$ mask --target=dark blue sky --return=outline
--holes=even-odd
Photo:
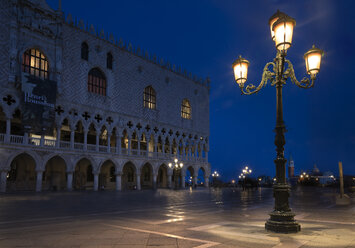
[[[355,99],[354,95],[355,85],[354,79],[355,65],[354,61],[355,35],[354,1],[308,0],[286,1],[270,0],[266,1],[202,0],[198,1],[190,0],[169,1],[165,0],[96,1],[92,0],[62,0],[63,11],[94,25],[97,30],[104,29],[106,33],[113,33],[116,39],[120,38],[174,63],[199,76],[211,78],[210,111],[210,150],[209,159],[213,169],[218,170],[225,179],[236,178],[243,166],[249,165],[257,175],[265,174],[274,175],[275,169],[273,162],[275,157],[274,136],[276,101],[275,88],[270,86],[264,88],[258,95],[242,96],[234,80],[231,65],[240,53],[250,61],[248,81],[256,84],[260,83],[263,66],[268,62],[273,60],[276,52],[273,42],[270,38],[268,19],[278,9],[296,19],[297,24],[294,30],[293,43],[287,55],[294,65],[299,81],[305,74],[303,54],[314,44],[325,51],[320,71],[314,88],[306,90],[297,87],[289,81],[284,89],[284,118],[287,127],[285,153],[286,157],[293,156],[296,171],[311,169],[315,163],[321,171],[332,171],[337,174],[337,161],[343,161],[344,174],[355,174]],[[47,0],[50,5],[56,9],[57,0]]]

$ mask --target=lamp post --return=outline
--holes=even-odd
[[[178,189],[178,176],[179,170],[180,172],[183,167],[183,163],[181,162],[179,163],[177,158],[175,158],[174,161],[174,163],[170,163],[168,164],[169,168],[173,168],[174,172],[175,171],[174,182],[175,186],[175,189]],[[181,183],[183,184],[185,183],[185,179],[181,179]]]
[[[213,174],[212,172],[213,184],[213,186],[216,186],[216,182],[218,177],[219,177],[219,173],[216,171],[215,170]]]
[[[286,181],[286,173],[285,168],[286,160],[284,156],[284,152],[285,138],[284,134],[286,130],[283,118],[282,95],[282,88],[289,77],[293,83],[302,88],[310,88],[314,85],[314,81],[320,68],[320,64],[323,51],[313,46],[309,51],[304,54],[305,63],[307,72],[311,78],[304,78],[300,81],[297,81],[293,67],[290,61],[286,59],[287,51],[292,46],[292,41],[293,29],[296,24],[294,19],[279,11],[277,11],[269,20],[272,40],[275,40],[275,46],[277,51],[275,59],[271,62],[267,63],[264,68],[261,81],[257,88],[254,84],[245,85],[247,78],[248,68],[249,62],[240,56],[233,64],[235,79],[241,90],[242,94],[249,95],[259,92],[270,80],[270,85],[276,87],[276,114],[275,141],[277,157],[274,161],[276,168],[276,183],[273,188],[274,192],[275,204],[274,209],[270,214],[270,218],[265,224],[266,230],[281,233],[290,233],[300,231],[300,226],[294,219],[295,214],[290,209],[288,200],[289,196],[290,188]]]

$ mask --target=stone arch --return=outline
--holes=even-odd
[[[54,190],[52,191],[61,190],[65,188],[66,188],[66,178],[67,164],[65,160],[59,155],[55,155],[50,158],[44,163],[44,167],[42,188],[46,190]]]
[[[9,191],[26,190],[35,190],[36,186],[36,168],[38,165],[34,156],[27,152],[21,152],[12,157],[11,155],[9,166],[8,165],[9,170],[7,178],[7,188]]]
[[[99,189],[115,189],[116,176],[116,172],[117,168],[116,163],[111,159],[107,159],[100,164],[99,169],[100,173],[99,174]]]
[[[169,187],[168,182],[169,173],[169,169],[167,165],[163,163],[163,164],[160,165],[157,171],[157,188],[167,188]]]
[[[95,165],[93,160],[87,157],[82,157],[77,160],[76,160],[74,168],[73,183],[74,189],[81,189],[79,190],[88,189],[92,189],[93,187],[94,179]]]
[[[136,189],[137,187],[137,169],[134,163],[130,161],[127,161],[127,162],[123,164],[122,171],[122,180],[121,178],[122,188],[124,190],[129,190]]]

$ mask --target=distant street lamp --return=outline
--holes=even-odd
[[[175,189],[178,189],[179,173],[183,167],[183,163],[180,162],[179,164],[178,159],[175,158],[174,161],[174,163],[170,163],[168,164],[169,168],[172,168],[175,172],[174,181],[175,185]],[[185,178],[181,183],[184,184],[185,182]]]
[[[287,51],[292,46],[292,41],[293,29],[296,24],[295,20],[282,12],[278,11],[269,19],[272,40],[274,40],[277,53],[275,59],[265,65],[260,84],[257,87],[251,83],[244,88],[247,77],[249,61],[240,56],[233,64],[235,79],[241,90],[242,94],[249,95],[256,93],[266,86],[269,80],[271,85],[276,87],[277,102],[276,100],[277,108],[276,124],[275,133],[276,131],[275,142],[277,155],[274,161],[276,166],[276,183],[274,186],[274,192],[275,202],[274,211],[270,213],[270,218],[265,224],[266,230],[281,233],[288,233],[300,231],[300,225],[294,219],[295,214],[290,210],[288,201],[290,188],[286,181],[286,177],[284,151],[285,138],[284,133],[286,130],[283,119],[282,96],[282,88],[289,77],[293,83],[302,88],[311,88],[313,85],[320,68],[321,59],[323,51],[313,46],[309,51],[304,54],[307,72],[311,78],[304,78],[300,81],[297,81],[293,67],[290,61],[286,59]],[[268,69],[272,66],[272,70]]]
[[[213,181],[213,185],[215,186],[217,178],[220,176],[218,172],[216,171],[215,170],[212,174]]]

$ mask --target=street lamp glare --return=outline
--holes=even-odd
[[[245,168],[247,171],[248,167],[248,166],[246,166]]]
[[[319,71],[320,70],[321,58],[324,54],[324,52],[320,49],[317,48],[313,45],[311,49],[304,54],[304,56],[306,67],[307,73],[311,75],[311,76],[315,76]]]
[[[178,159],[175,158],[174,161],[176,164],[178,161]]]
[[[283,51],[287,51],[288,47],[289,49],[292,43],[293,29],[296,24],[296,21],[292,18],[286,15],[282,15],[273,25],[272,31],[273,30],[274,31],[275,39],[275,45],[278,50]]]
[[[172,167],[172,163],[170,163],[168,164],[170,168]]]
[[[241,57],[241,54],[238,59],[236,59],[232,65],[234,72],[235,80],[238,84],[239,86],[243,86],[247,79],[247,75],[248,71],[249,61]]]

